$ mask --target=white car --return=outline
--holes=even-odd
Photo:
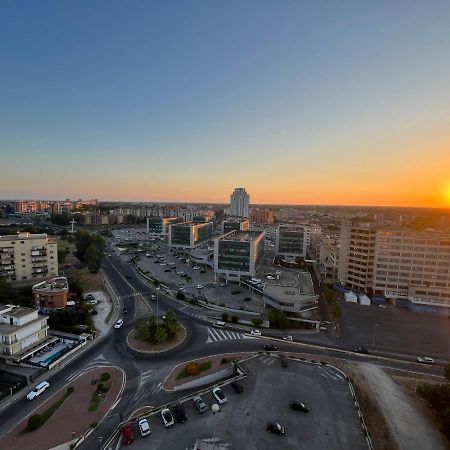
[[[252,329],[254,330],[251,330],[250,334],[253,336],[260,336],[262,335],[260,331],[256,329]]]
[[[119,321],[118,319],[114,325],[115,330],[116,329],[120,329],[122,326],[124,321],[122,320],[124,319],[119,319]]]
[[[283,340],[291,342],[293,342],[293,337],[289,335],[287,335],[283,337]]]
[[[33,390],[28,393],[26,397],[28,400],[32,400],[46,390],[50,385],[47,381],[44,381],[35,386]]]
[[[198,270],[201,268],[197,266],[196,266],[192,268],[194,269],[192,270]]]
[[[223,404],[227,402],[227,398],[223,392],[219,387],[217,387],[212,390],[213,395],[218,402],[219,404]]]
[[[149,424],[147,420],[143,418],[144,419],[140,419],[138,423],[139,429],[142,437],[148,436],[150,433],[151,432]]]
[[[433,358],[429,357],[418,357],[417,360],[418,363],[430,364],[434,364],[435,362]]]
[[[269,280],[275,280],[276,278],[275,277],[271,275],[267,275],[266,278]]]
[[[161,412],[161,416],[164,423],[165,427],[168,427],[174,425],[174,419],[170,409],[166,408],[164,408]]]
[[[197,289],[203,289],[204,286],[200,284],[198,286],[197,284]]]
[[[151,300],[156,300],[156,296],[155,295],[151,295]]]

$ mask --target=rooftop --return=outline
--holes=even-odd
[[[48,280],[39,283],[33,286],[33,292],[38,291],[42,292],[49,291],[47,292],[62,290],[68,290],[68,283],[66,277],[55,277]]]
[[[232,231],[221,236],[217,239],[224,241],[231,241],[250,242],[259,238],[265,232],[253,231]]]
[[[6,314],[10,317],[14,317],[19,318],[25,316],[34,312],[36,312],[36,309],[27,307],[18,306],[14,306],[11,310],[6,312]]]
[[[37,234],[33,234],[26,232],[18,232],[17,234],[11,235],[6,235],[0,236],[0,241],[25,240],[30,239],[45,239],[49,236],[45,233]]]

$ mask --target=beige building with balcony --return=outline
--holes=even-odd
[[[48,325],[47,324],[47,317],[39,314],[36,309],[12,305],[0,305],[0,360],[18,362],[34,353],[44,346],[48,344],[49,339],[54,339],[47,336]]]
[[[32,280],[58,276],[58,266],[57,239],[44,234],[31,234],[27,232],[20,232],[16,235],[10,235],[0,236],[0,276],[10,282],[26,280]]]

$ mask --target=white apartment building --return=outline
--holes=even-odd
[[[50,237],[46,234],[31,234],[27,232],[20,232],[16,235],[10,235],[0,236],[0,276],[9,281],[18,281],[32,279],[37,279],[58,276],[58,270],[57,239]]]
[[[13,360],[17,362],[25,358],[43,346],[47,344],[47,332],[48,328],[46,316],[40,315],[36,309],[11,305],[0,305],[0,360]]]
[[[230,199],[231,215],[237,217],[243,217],[248,218],[250,215],[250,195],[246,192],[245,188],[236,188],[232,194],[231,193]]]

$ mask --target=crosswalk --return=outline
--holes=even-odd
[[[151,397],[152,396],[158,393],[162,388],[162,381],[158,382],[154,382],[151,386],[147,387],[146,386],[138,389],[135,393],[133,397],[133,402],[135,403],[145,398]]]
[[[111,363],[102,355],[101,355],[90,362],[82,369],[79,370],[74,372],[65,378],[66,382],[70,382],[74,380],[83,374],[88,372],[89,370],[100,367],[106,367],[111,365]]]
[[[268,367],[269,367],[277,361],[278,361],[278,358],[274,356],[269,355],[265,355],[265,356],[260,357],[260,362],[264,365]]]
[[[333,369],[325,366],[319,366],[321,370],[321,376],[328,379],[332,379],[336,381],[345,381],[343,376],[337,372]]]
[[[224,340],[230,340],[247,339],[252,337],[247,336],[242,333],[233,331],[222,330],[210,327],[208,327],[208,337],[206,343],[209,343]]]
[[[141,371],[141,382],[142,382],[151,377],[154,371],[154,369],[150,369],[146,371]]]

